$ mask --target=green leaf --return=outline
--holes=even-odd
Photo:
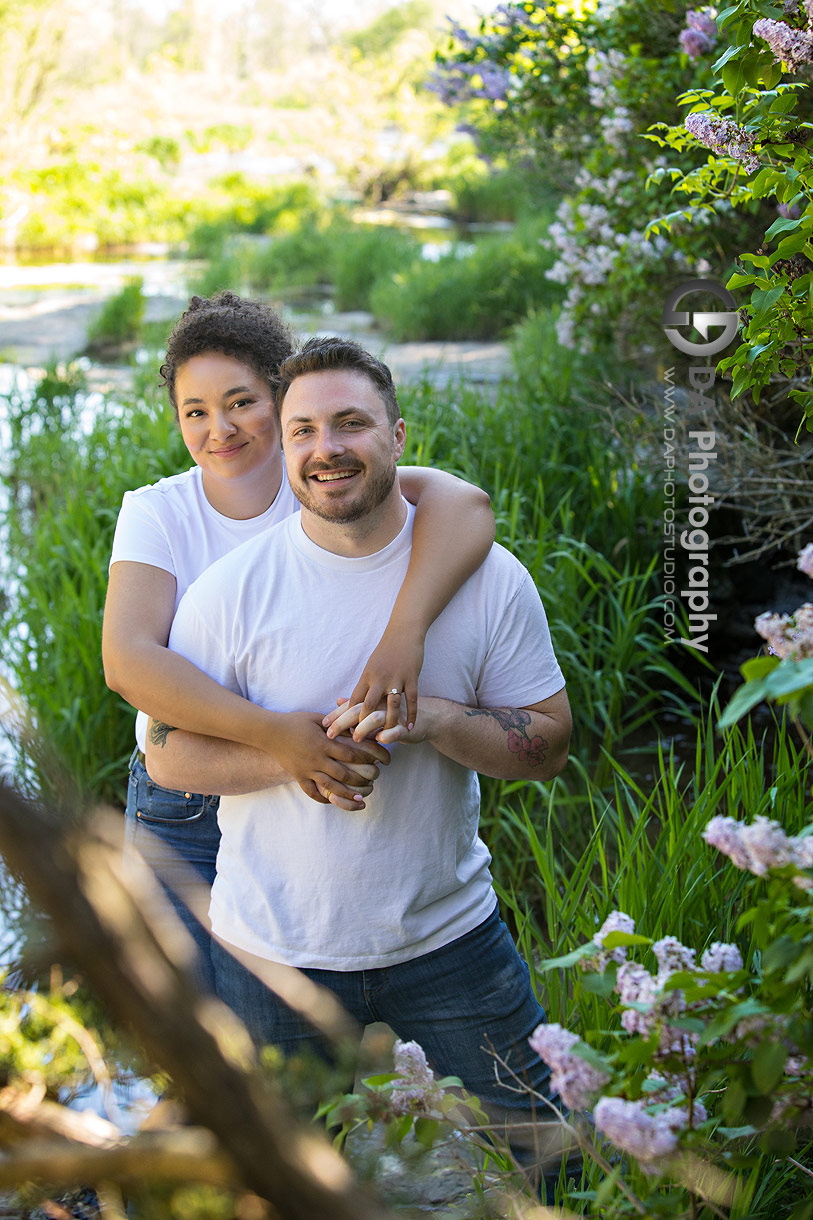
[[[711,72],[718,72],[735,56],[741,52],[741,48],[736,46],[729,46],[725,51],[712,65]],[[724,10],[720,17],[721,25],[725,14],[734,12],[737,8]]]
[[[580,981],[584,990],[596,995],[605,996],[609,996],[613,993],[615,985],[614,975],[609,972],[606,974],[600,974],[593,972],[582,974]]]
[[[648,945],[652,943],[652,939],[635,933],[628,933],[621,931],[614,931],[607,934],[603,939],[603,947],[608,950],[611,950],[621,946],[642,945]]]
[[[439,1120],[423,1117],[419,1117],[415,1123],[415,1137],[417,1141],[427,1148],[431,1148],[440,1126]]]
[[[765,655],[749,659],[742,665],[740,671],[746,680],[750,680],[762,677],[771,672],[780,664],[780,660],[777,656],[771,655]]]
[[[780,218],[774,221],[766,231],[765,237],[773,237],[780,233],[798,228],[803,222],[804,217],[794,218]]]
[[[762,1042],[754,1054],[751,1066],[751,1075],[756,1088],[763,1094],[770,1094],[778,1083],[782,1076],[787,1058],[787,1049],[779,1042]]]
[[[393,1081],[399,1078],[399,1074],[395,1072],[378,1074],[363,1078],[361,1083],[368,1088],[375,1088]]]
[[[742,63],[738,62],[731,62],[725,64],[721,72],[721,77],[724,87],[731,95],[735,97],[739,94],[746,84],[746,76]]]
[[[747,1098],[745,1090],[741,1083],[735,1080],[730,1083],[723,1094],[722,1103],[722,1112],[728,1126],[738,1125],[743,1114]]]
[[[741,273],[734,273],[726,283],[726,287],[731,289],[754,283],[755,278],[753,274]]]
[[[560,968],[569,968],[576,964],[585,957],[594,956],[599,952],[599,947],[592,942],[577,948],[570,953],[557,958],[548,960],[542,963],[540,969],[546,972],[553,969]]]
[[[769,317],[773,308],[785,292],[785,285],[778,285],[772,288],[764,290],[758,289],[752,293],[750,304],[754,312],[751,321],[751,325],[759,325]]]
[[[813,686],[813,657],[797,661],[783,660],[765,680],[768,697],[773,698],[803,690],[809,686]]]

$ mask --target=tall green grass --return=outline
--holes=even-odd
[[[101,626],[112,537],[123,491],[185,468],[190,460],[169,415],[157,401],[134,398],[120,403],[108,398],[95,412],[75,369],[63,374],[50,371],[33,393],[18,389],[3,402],[11,439],[4,472],[9,498],[3,521],[8,560],[0,622],[0,653],[32,718],[29,732],[16,739],[18,770],[30,789],[59,805],[70,806],[79,795],[120,805],[133,710],[105,687],[101,659]]]

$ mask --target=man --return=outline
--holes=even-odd
[[[245,1020],[254,1038],[293,1050],[319,1037],[228,953],[229,944],[262,960],[291,964],[332,990],[362,1025],[385,1020],[404,1041],[418,1041],[437,1073],[456,1075],[488,1105],[528,1118],[529,1097],[497,1085],[494,1070],[509,1084],[512,1071],[543,1092],[548,1071],[528,1045],[528,1037],[544,1016],[531,990],[528,972],[501,921],[488,869],[490,854],[478,836],[479,789],[476,771],[509,779],[552,779],[566,762],[571,722],[563,677],[553,653],[544,611],[530,576],[514,557],[497,545],[427,633],[417,721],[378,734],[391,749],[391,762],[353,807],[318,804],[248,749],[176,732],[152,734],[146,765],[158,783],[223,792],[219,815],[222,837],[210,910],[218,994]],[[315,339],[283,364],[277,399],[289,481],[303,508],[296,516],[217,562],[187,591],[175,619],[169,644],[228,688],[276,711],[330,710],[353,685],[359,661],[380,637],[409,560],[412,510],[400,495],[396,466],[406,438],[389,370],[355,344],[335,339]],[[359,709],[343,709],[330,733],[352,726]],[[356,728],[357,736],[382,727],[383,710]]]

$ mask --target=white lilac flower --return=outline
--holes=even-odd
[[[742,969],[743,963],[740,952],[736,945],[723,942],[713,942],[711,946],[705,950],[701,960],[702,969],[714,973],[738,971]]]
[[[444,1091],[438,1087],[434,1074],[428,1064],[423,1050],[419,1044],[413,1041],[405,1043],[396,1039],[393,1052],[395,1069],[402,1078],[395,1082],[390,1097],[392,1108],[395,1114],[417,1113],[424,1114],[436,1112],[439,1103],[444,1095]]]
[[[610,1079],[609,1075],[595,1068],[579,1055],[572,1053],[572,1047],[581,1041],[578,1036],[555,1023],[538,1025],[529,1039],[531,1047],[551,1069],[550,1085],[552,1091],[559,1095],[565,1106],[572,1110],[582,1110],[588,1108],[602,1088]]]
[[[797,568],[809,577],[813,579],[813,543],[809,543],[799,554],[797,564]]]
[[[777,63],[787,62],[793,72],[804,64],[813,61],[813,34],[807,31],[793,29],[783,22],[762,17],[754,23],[753,32],[755,36],[766,41]]]
[[[689,113],[684,123],[685,128],[702,144],[716,152],[727,154],[740,163],[749,173],[759,168],[759,160],[753,152],[756,136],[737,124],[733,120],[719,116],[713,110]]]

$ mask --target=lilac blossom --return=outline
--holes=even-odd
[[[713,10],[705,8],[697,10],[688,10],[686,14],[687,27],[680,33],[679,40],[684,50],[691,59],[697,59],[713,50],[718,34],[717,27],[712,15]]]
[[[781,615],[767,612],[760,615],[754,622],[755,631],[767,642],[769,652],[783,660],[798,660],[813,657],[813,604],[805,603],[795,611],[793,615]]]
[[[813,61],[813,33],[802,30],[793,29],[783,22],[762,17],[753,24],[753,35],[767,42],[776,63],[787,62],[792,71],[795,71],[802,65]]]
[[[655,1174],[659,1172],[659,1163],[677,1150],[680,1132],[687,1128],[689,1123],[688,1110],[682,1107],[672,1107],[650,1116],[642,1103],[614,1097],[602,1097],[594,1109],[594,1119],[596,1127],[624,1152],[635,1157],[647,1172]],[[694,1114],[693,1121],[701,1121],[699,1114]]]
[[[396,1039],[393,1052],[395,1069],[401,1078],[395,1082],[390,1098],[393,1112],[399,1115],[409,1113],[427,1114],[436,1112],[444,1093],[439,1087],[433,1072],[428,1065],[424,1051],[418,1043],[413,1041],[405,1043]]]
[[[714,42],[707,37],[701,30],[694,28],[686,28],[679,34],[679,41],[683,49],[690,59],[696,60],[709,53],[714,48]]]
[[[797,204],[789,205],[786,203],[779,203],[777,206],[777,212],[779,216],[785,219],[798,219],[801,215],[801,209]]]
[[[813,543],[809,543],[799,554],[797,564],[797,568],[813,580]]]
[[[593,937],[593,942],[600,947],[601,952],[594,957],[586,960],[595,964],[595,968],[600,971],[611,961],[621,964],[627,959],[627,947],[621,944],[610,950],[604,950],[604,939],[615,931],[633,935],[635,928],[635,921],[628,915],[621,911],[613,911],[605,920]]]
[[[752,172],[758,168],[759,160],[752,151],[757,137],[737,124],[732,120],[718,115],[712,110],[689,113],[684,124],[685,128],[702,144],[716,152],[728,155],[743,165],[748,172]]]
[[[739,971],[743,968],[742,956],[736,945],[723,942],[713,942],[711,946],[705,950],[701,960],[702,969],[714,973]]]
[[[722,852],[739,868],[756,876],[762,876],[772,869],[792,865],[799,869],[810,868],[813,864],[813,841],[810,836],[788,837],[778,823],[759,814],[750,825],[742,824],[731,818],[718,816],[710,820],[702,835],[709,844]],[[795,879],[800,888],[809,889],[809,879],[801,876]]]
[[[695,950],[687,948],[673,936],[667,936],[654,943],[652,948],[659,966],[659,981],[664,981],[673,973],[680,971],[693,970],[695,966]]]
[[[582,1110],[587,1108],[610,1078],[608,1074],[595,1068],[578,1054],[572,1053],[572,1048],[581,1041],[578,1036],[555,1023],[549,1024],[543,1023],[536,1028],[529,1039],[531,1047],[551,1069],[550,1083],[552,1091],[558,1094],[565,1106],[572,1110]]]

